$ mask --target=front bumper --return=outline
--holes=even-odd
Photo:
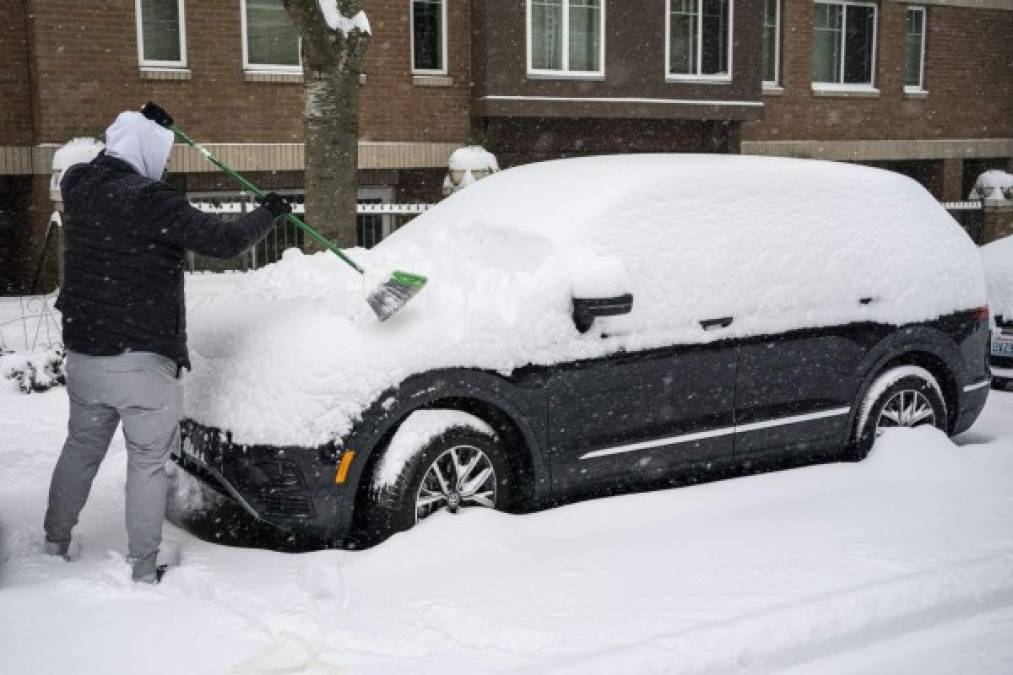
[[[227,498],[237,503],[254,518],[294,534],[320,541],[320,545],[334,545],[341,539],[351,520],[351,507],[354,500],[347,495],[350,488],[335,484],[335,468],[340,462],[340,454],[331,445],[314,448],[235,444],[231,440],[231,434],[185,419],[181,424],[181,448],[173,457],[182,468]]]

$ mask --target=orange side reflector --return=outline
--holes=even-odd
[[[343,455],[338,467],[334,483],[340,485],[345,483],[350,466],[355,456],[355,452],[351,450],[347,450]]]

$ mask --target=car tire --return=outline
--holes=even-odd
[[[377,543],[397,532],[412,528],[419,522],[439,511],[456,512],[462,508],[481,507],[501,509],[511,508],[514,484],[513,473],[499,438],[468,427],[452,427],[427,442],[423,449],[406,460],[395,480],[378,486],[374,476],[370,481],[368,503],[362,505],[365,517],[362,534],[370,544]],[[472,458],[477,462],[461,481],[455,472],[467,470]],[[492,473],[484,480],[479,479],[487,469]],[[377,462],[374,473],[380,468]],[[445,484],[441,487],[441,477]]]
[[[991,387],[996,390],[1003,391],[1013,391],[1013,380],[1005,378],[994,377],[992,380]]]
[[[910,427],[931,424],[946,433],[948,427],[946,402],[936,378],[927,370],[914,366],[900,366],[881,373],[866,390],[860,404],[851,443],[845,454],[845,460],[860,461],[868,455],[876,439],[888,427]]]

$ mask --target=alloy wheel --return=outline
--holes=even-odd
[[[886,428],[913,427],[927,424],[936,425],[936,417],[935,412],[928,398],[922,392],[911,390],[901,390],[893,395],[883,407],[878,418],[876,428],[877,436],[882,434]]]
[[[416,522],[443,508],[455,514],[460,508],[474,506],[496,508],[497,478],[492,462],[485,452],[471,445],[459,445],[446,450],[433,461],[424,474],[417,494],[415,508]]]

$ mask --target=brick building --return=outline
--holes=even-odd
[[[374,37],[366,59],[360,100],[360,197],[384,201],[437,201],[449,152],[470,139],[484,143],[505,166],[554,157],[616,152],[733,152],[827,158],[878,164],[915,176],[940,198],[962,197],[980,169],[1009,166],[1013,152],[1013,0],[928,0],[918,3],[877,0],[365,0]],[[277,0],[0,0],[5,22],[0,27],[0,269],[0,293],[22,292],[40,251],[50,206],[48,188],[53,151],[74,136],[98,136],[118,112],[154,99],[169,109],[189,132],[265,187],[297,190],[301,184],[303,96],[296,35]],[[173,182],[192,195],[223,195],[236,189],[189,149],[177,147],[170,162]]]

